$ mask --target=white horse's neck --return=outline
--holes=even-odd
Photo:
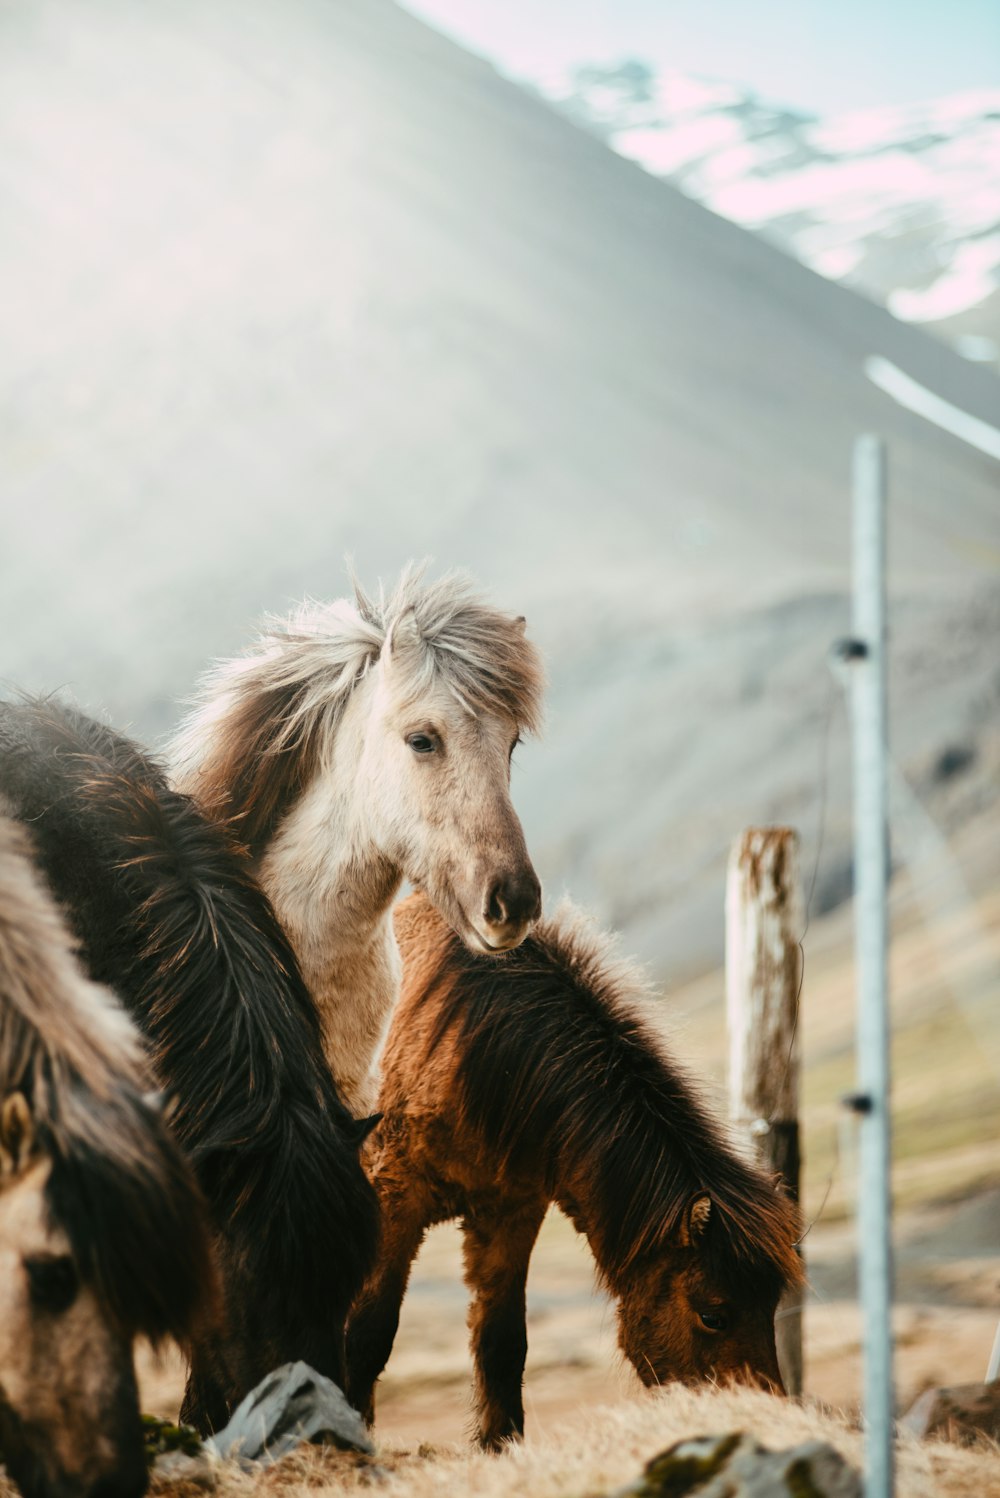
[[[378,1060],[400,988],[401,965],[392,922],[392,904],[401,882],[401,872],[381,854],[366,831],[364,814],[357,797],[357,762],[362,751],[360,717],[349,709],[338,731],[333,763],[323,769],[292,809],[259,860],[257,874],[292,945],[322,1020],[326,1057],[346,1104],[357,1117],[372,1113],[377,1103]]]
[[[400,986],[400,964],[391,923],[391,905],[404,873],[423,889],[472,951],[496,952],[516,946],[539,913],[540,891],[509,794],[511,748],[520,729],[537,725],[542,674],[539,659],[524,637],[523,622],[484,608],[453,580],[425,590],[406,578],[391,600],[296,617],[288,634],[272,637],[257,651],[216,671],[175,748],[177,783],[221,821],[231,816],[257,857],[256,871],[288,936],[323,1023],[328,1061],[350,1107],[364,1113],[376,1103],[378,1057]]]

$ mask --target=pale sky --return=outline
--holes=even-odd
[[[402,0],[406,7],[516,76],[537,79],[577,63],[638,56],[664,71],[671,68],[746,85],[773,101],[820,114],[921,100],[974,87],[1000,87],[1000,0],[776,0],[755,4],[748,0]]]

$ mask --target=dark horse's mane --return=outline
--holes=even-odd
[[[112,995],[89,981],[78,966],[71,937],[33,863],[34,847],[26,830],[8,819],[0,797],[0,1098],[22,1093],[31,1112],[35,1147],[51,1164],[43,1193],[52,1219],[67,1233],[81,1278],[92,1283],[102,1306],[128,1336],[141,1332],[155,1341],[167,1335],[186,1340],[210,1301],[213,1285],[204,1201],[188,1165],[158,1112],[142,1096],[149,1084],[135,1032]]]
[[[715,1211],[703,1253],[729,1281],[779,1288],[802,1279],[795,1247],[797,1213],[768,1177],[742,1160],[700,1101],[690,1080],[663,1048],[643,1012],[649,997],[640,974],[613,955],[609,942],[569,908],[540,923],[518,949],[495,958],[472,955],[452,933],[442,937],[443,954],[438,971],[424,986],[421,1001],[438,1006],[430,1046],[448,1040],[459,1047],[457,1108],[515,1171],[519,1157],[548,1152],[550,1172],[584,1174],[590,1185],[589,1231],[603,1274],[613,1282],[678,1231],[685,1207],[696,1194],[710,1194]]]
[[[114,986],[149,1041],[157,1076],[172,1097],[174,1131],[194,1163],[246,1301],[236,1309],[263,1346],[269,1336],[327,1372],[337,1370],[345,1311],[375,1256],[378,1207],[357,1155],[366,1127],[347,1113],[323,1058],[319,1020],[288,943],[245,858],[187,797],[170,789],[161,766],[125,737],[66,706],[47,699],[0,706],[0,782],[19,818],[32,824],[42,868],[75,929],[92,976]]]

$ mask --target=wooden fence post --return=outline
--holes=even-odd
[[[730,1117],[738,1132],[749,1140],[759,1164],[780,1176],[790,1196],[798,1201],[800,1184],[798,991],[800,979],[802,907],[797,834],[790,828],[749,828],[734,842],[730,855],[726,897],[726,974],[729,1063]],[[796,1290],[781,1301],[775,1325],[779,1361],[788,1394],[800,1394],[803,1386],[802,1327],[802,1293]]]

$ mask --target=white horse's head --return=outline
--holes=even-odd
[[[481,952],[502,951],[518,945],[540,913],[541,891],[510,796],[510,763],[524,723],[510,690],[491,696],[458,679],[447,654],[423,636],[416,611],[410,608],[393,621],[372,672],[369,688],[358,704],[362,725],[356,782],[358,795],[364,798],[369,828],[382,853],[417,887],[423,889],[469,947]],[[493,652],[528,656],[523,621],[495,615]]]
[[[203,683],[201,704],[186,723],[172,749],[178,785],[196,797],[208,813],[230,823],[260,861],[266,886],[277,859],[283,872],[267,887],[288,920],[290,907],[309,902],[323,860],[336,884],[336,924],[382,912],[402,877],[423,888],[467,944],[480,953],[516,947],[540,912],[540,888],[510,796],[510,758],[519,736],[539,728],[543,674],[540,658],[525,633],[524,620],[483,604],[463,578],[451,575],[429,584],[411,567],[388,597],[371,598],[356,585],[355,600],[307,606],[268,631],[259,648],[214,670]],[[315,933],[296,930],[300,944]]]
[[[8,1094],[0,1107],[0,1449],[9,1472],[27,1498],[140,1498],[147,1484],[130,1336],[110,1317],[73,1245],[72,1235],[60,1218],[58,1192],[53,1193],[52,1160],[37,1142],[31,1112],[22,1093]]]

